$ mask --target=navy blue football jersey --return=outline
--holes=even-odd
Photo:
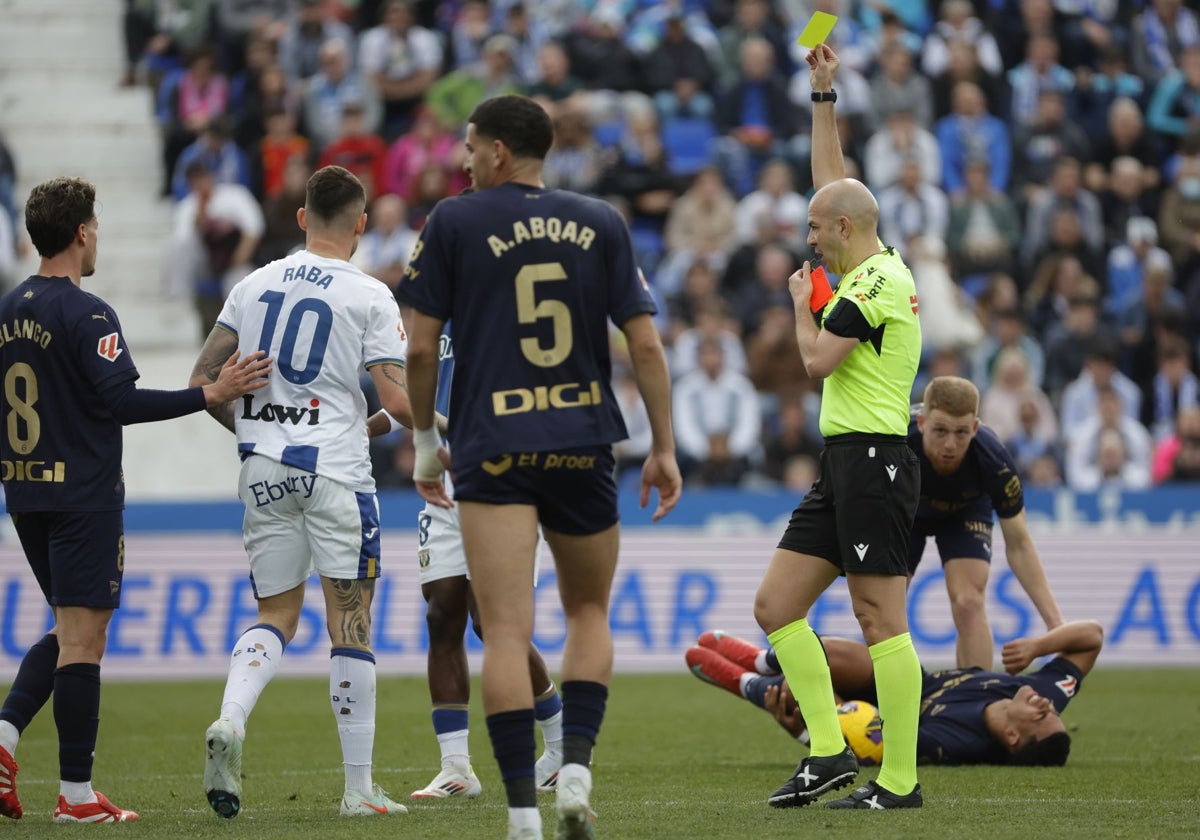
[[[1011,518],[1023,510],[1023,489],[1017,469],[1009,453],[992,430],[982,423],[970,444],[959,469],[953,475],[943,476],[934,469],[924,451],[921,434],[914,416],[910,423],[907,437],[909,446],[919,457],[921,468],[920,499],[916,515],[917,520],[947,518],[974,506],[981,500],[989,501],[993,510],[1002,518]]]
[[[918,759],[925,763],[957,764],[1006,763],[1008,752],[990,734],[984,719],[984,709],[993,702],[1012,698],[1022,686],[1030,684],[1039,695],[1048,699],[1060,714],[1082,684],[1083,672],[1067,658],[1057,657],[1036,672],[1017,676],[975,669],[953,669],[923,674],[922,699],[918,724]]]
[[[3,376],[3,428],[0,432],[0,471],[9,511],[101,511],[123,509],[122,428],[100,393],[115,384],[139,378],[114,310],[101,299],[78,288],[68,278],[32,276],[0,299],[0,372]]]
[[[611,387],[608,320],[620,325],[633,316],[657,311],[635,265],[629,233],[618,213],[605,202],[568,192],[509,184],[441,201],[429,218],[396,294],[400,300],[428,316],[453,321],[455,366],[450,399],[450,449],[455,467],[512,452],[530,452],[614,443],[628,436]]]

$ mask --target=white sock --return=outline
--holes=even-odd
[[[542,825],[540,813],[536,807],[530,808],[517,808],[509,807],[508,811],[509,819],[509,829],[511,834],[524,829],[534,829],[541,837]]]
[[[376,692],[376,670],[373,655],[363,651],[339,648],[331,658],[330,683],[330,701],[342,747],[346,787],[370,795],[373,788],[371,770],[375,730]]]
[[[744,698],[746,695],[746,687],[748,682],[753,679],[758,679],[760,675],[749,672],[743,672],[739,678],[739,692]]]
[[[464,775],[468,773],[470,766],[468,737],[469,730],[463,729],[450,732],[437,734],[441,755],[441,764],[443,769],[452,769]]]
[[[767,650],[763,649],[756,654],[755,661],[755,671],[761,675],[771,675],[779,673],[772,669],[767,662]]]
[[[537,721],[543,737],[545,752],[551,754],[562,754],[562,712],[560,711],[546,719]]]
[[[244,734],[247,720],[266,686],[276,673],[284,651],[282,639],[275,631],[264,626],[255,626],[244,632],[232,651],[228,678],[222,702],[221,715],[229,718],[238,732]]]
[[[0,746],[9,752],[9,754],[15,756],[16,748],[20,737],[20,733],[11,722],[0,720]]]
[[[71,782],[60,779],[60,793],[69,804],[76,805],[88,803],[94,803],[98,801],[94,792],[90,781],[82,782]]]

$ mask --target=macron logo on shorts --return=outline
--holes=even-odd
[[[893,465],[887,465],[885,468],[889,476],[889,478],[893,483],[897,472],[897,467]]]
[[[858,544],[854,545],[854,549],[861,562],[865,562],[865,555],[869,549],[869,544]]]
[[[124,351],[120,346],[120,338],[119,333],[113,332],[99,339],[97,346],[97,354],[111,362],[115,361]]]

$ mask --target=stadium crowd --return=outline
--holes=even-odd
[[[1135,488],[1200,478],[1200,16],[1177,0],[881,0],[538,0],[126,0],[127,85],[150,84],[163,137],[163,194],[176,202],[171,264],[190,253],[190,276],[171,275],[169,288],[195,299],[206,334],[232,284],[254,268],[304,245],[294,216],[313,168],[338,163],[358,175],[370,194],[370,225],[354,260],[394,289],[427,214],[441,198],[461,192],[464,120],[479,100],[508,92],[535,96],[552,116],[558,140],[545,165],[546,185],[605,197],[626,216],[641,266],[660,305],[659,327],[669,347],[680,458],[688,484],[809,487],[817,467],[819,384],[809,380],[797,350],[787,278],[806,254],[811,108],[808,70],[796,37],[815,9],[840,15],[829,42],[840,54],[838,124],[848,164],[879,198],[881,238],[899,248],[916,277],[925,347],[913,399],[933,375],[954,374],[974,380],[983,395],[980,414],[1012,452],[1028,487]],[[616,381],[632,439],[617,447],[621,468],[642,464],[650,428],[629,374]],[[372,444],[381,487],[411,484],[412,448],[403,431]],[[0,228],[11,228],[13,164],[0,146]],[[0,253],[14,250],[0,231]]]

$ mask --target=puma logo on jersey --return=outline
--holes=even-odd
[[[854,550],[862,563],[865,559],[865,555],[869,548],[869,544],[854,544]]]
[[[101,313],[99,314],[92,314],[90,319],[97,320],[102,320],[108,323],[107,313]]]
[[[889,478],[893,483],[897,472],[897,467],[893,465],[887,465],[885,468],[889,476]]]
[[[97,346],[97,354],[111,362],[115,361],[124,351],[120,346],[120,338],[119,333],[113,332],[99,339]]]

